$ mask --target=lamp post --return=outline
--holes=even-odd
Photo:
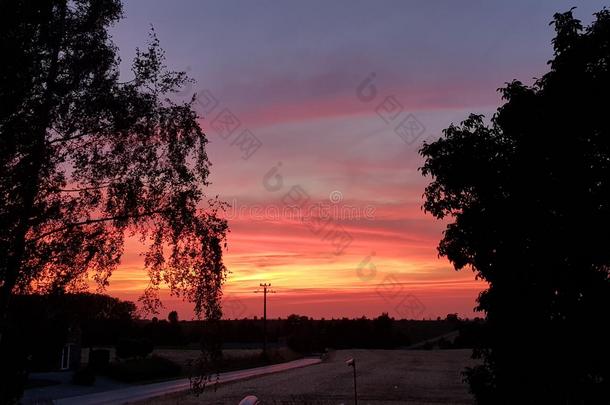
[[[357,395],[357,390],[356,369],[356,362],[354,358],[348,358],[350,359],[346,360],[346,365],[353,368],[353,372],[354,400],[354,404],[356,405],[358,404]]]

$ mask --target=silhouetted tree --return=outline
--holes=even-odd
[[[394,319],[390,317],[388,313],[384,312],[379,316],[372,321],[373,323],[372,335],[373,339],[373,347],[380,347],[385,349],[389,349],[393,348],[397,345],[393,327]]]
[[[129,335],[135,328],[135,304],[102,294],[81,293],[73,294],[41,295],[37,294],[17,295],[12,298],[9,320],[15,327],[12,336],[19,339],[11,341],[11,352],[17,352],[29,359],[28,364],[29,371],[46,371],[57,370],[63,346],[69,342],[81,344],[85,347],[98,344],[114,344],[117,338]]]
[[[454,322],[454,323],[459,321],[459,317],[457,313],[450,313],[452,314],[447,314],[445,320],[449,322]]]
[[[226,275],[221,253],[228,224],[216,215],[222,204],[205,196],[204,187],[208,184],[209,164],[205,148],[207,141],[191,103],[176,104],[167,97],[188,80],[184,74],[168,71],[164,65],[164,55],[154,34],[147,49],[136,53],[129,80],[120,81],[118,52],[108,33],[108,27],[121,17],[120,0],[17,0],[0,2],[0,200],[0,356],[1,401],[8,402],[13,394],[5,392],[21,385],[11,376],[20,366],[4,357],[12,339],[6,318],[12,294],[26,292],[55,292],[82,288],[88,273],[103,288],[122,257],[125,232],[139,234],[148,246],[144,263],[150,275],[150,282],[142,301],[152,309],[158,304],[156,292],[161,282],[166,282],[174,294],[182,295],[195,303],[195,312],[218,319],[220,287]]]
[[[589,27],[583,28],[570,12],[555,15],[554,58],[549,62],[550,71],[529,87],[515,80],[500,91],[505,102],[487,125],[481,115],[472,115],[461,124],[448,127],[440,140],[423,146],[421,153],[425,158],[422,174],[434,178],[425,191],[425,210],[437,217],[454,219],[448,224],[438,252],[449,259],[458,270],[468,266],[490,285],[478,298],[478,309],[487,312],[486,345],[474,353],[484,360],[483,366],[469,370],[468,378],[479,403],[507,404],[540,403],[603,403],[610,398],[610,348],[607,329],[610,319],[610,122],[608,114],[610,110],[610,11],[602,10]]]
[[[173,310],[175,311],[171,311],[168,315],[168,321],[172,324],[177,324],[179,321],[179,317],[177,311]]]

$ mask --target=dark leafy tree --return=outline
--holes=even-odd
[[[422,174],[434,178],[425,191],[425,210],[437,217],[450,219],[439,246],[439,253],[449,259],[458,270],[468,266],[490,286],[478,297],[478,308],[488,315],[484,346],[475,352],[484,364],[470,370],[467,376],[479,403],[508,404],[551,403],[560,404],[605,403],[610,397],[610,350],[607,327],[610,323],[610,127],[610,12],[602,9],[589,27],[584,28],[571,12],[555,15],[554,57],[549,63],[551,70],[529,87],[515,80],[501,90],[505,103],[487,124],[481,115],[472,115],[460,125],[450,125],[439,140],[423,146],[421,153],[425,158]]]
[[[171,311],[168,315],[168,321],[172,324],[177,324],[179,321],[179,316],[177,312],[178,311]]]
[[[125,235],[139,235],[146,246],[145,263],[151,281],[143,296],[143,303],[153,309],[158,303],[156,291],[165,282],[173,292],[194,302],[196,312],[211,318],[219,317],[220,288],[226,274],[221,255],[228,224],[217,215],[223,204],[204,195],[210,166],[206,152],[206,140],[191,102],[175,103],[168,97],[188,80],[184,74],[168,71],[164,65],[163,53],[154,34],[147,49],[136,53],[130,77],[123,81],[120,76],[117,49],[109,37],[108,27],[121,17],[120,0],[1,0],[0,5],[0,218],[0,343],[2,392],[0,402],[10,400],[5,388],[20,386],[13,376],[20,367],[4,356],[13,355],[7,315],[12,295],[19,293],[52,293],[82,289],[88,276],[104,288],[120,261]]]

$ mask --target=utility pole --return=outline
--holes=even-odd
[[[275,293],[275,291],[269,290],[271,284],[264,283],[260,283],[260,287],[262,287],[264,305],[263,306],[263,332],[264,336],[263,349],[263,353],[266,357],[267,353],[267,293]],[[259,293],[262,291],[258,290],[254,293]]]

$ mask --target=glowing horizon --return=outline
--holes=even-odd
[[[219,194],[232,205],[225,214],[231,227],[224,261],[230,271],[224,290],[226,305],[225,316],[231,318],[260,316],[261,298],[254,293],[260,282],[270,282],[277,293],[269,298],[269,317],[284,317],[293,313],[320,318],[374,316],[387,312],[398,318],[434,318],[455,312],[464,317],[481,316],[473,311],[476,297],[485,285],[468,270],[456,272],[446,260],[438,258],[435,250],[445,225],[421,210],[423,188],[427,181],[420,177],[411,177],[412,184],[400,190],[403,198],[395,198],[395,184],[401,176],[409,177],[419,159],[414,148],[407,149],[413,167],[399,168],[401,159],[370,164],[368,171],[384,179],[373,184],[363,191],[346,176],[342,179],[341,190],[333,190],[327,195],[307,176],[301,176],[296,162],[279,161],[252,174],[253,181],[240,185],[241,191],[231,196],[216,179],[211,187],[210,195]],[[327,208],[332,225],[339,226],[350,234],[352,239],[348,247],[337,256],[330,241],[324,239],[324,232],[313,233],[299,217],[312,212],[305,210],[290,211],[284,200],[297,185],[308,194],[308,206]],[[142,260],[137,254],[144,249],[137,240],[128,240],[122,264],[112,278],[109,293],[127,299],[136,299],[148,283]],[[163,292],[165,307],[161,312],[161,317],[173,309],[178,309],[184,319],[192,318],[192,306]],[[226,142],[216,139],[212,133],[210,148],[212,160],[215,147],[228,149],[222,153],[239,155],[239,151]],[[282,189],[271,191],[265,188],[265,176],[271,172],[282,177]],[[241,179],[239,175],[232,176],[226,173],[230,168],[213,165],[212,170],[222,171],[232,184]],[[399,309],[402,302],[413,298],[421,308]],[[347,118],[340,116],[331,120],[324,118],[321,125],[329,125]],[[359,118],[366,122],[380,119],[375,115]],[[391,132],[395,136],[394,145],[403,141]],[[303,122],[298,121],[289,125],[302,126]],[[203,120],[204,130],[211,132]],[[317,167],[323,172],[328,167]]]

